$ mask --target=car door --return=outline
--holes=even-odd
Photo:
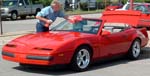
[[[22,15],[26,14],[26,7],[24,1],[25,0],[19,0],[18,5],[18,10],[20,11],[18,11],[20,15]]]
[[[121,32],[115,32],[117,33],[113,33],[105,35],[101,35],[99,39],[100,45],[100,51],[101,49],[100,55],[103,56],[111,56],[125,52],[126,52],[128,44],[128,37],[127,33]]]
[[[29,0],[24,0],[25,2],[25,7],[26,13],[27,15],[31,14],[31,3],[30,5]]]

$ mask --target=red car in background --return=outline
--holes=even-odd
[[[108,11],[112,11],[113,10],[122,8],[124,6],[121,4],[112,4],[108,6],[107,6],[105,10]]]
[[[142,12],[143,13],[150,13],[150,3],[133,3],[133,10],[137,10]],[[130,4],[131,3],[129,3],[125,4],[121,9],[118,10],[129,10]]]
[[[140,22],[139,26],[144,27],[146,27],[149,31],[150,29],[150,3],[133,3],[133,10],[140,11],[142,12],[140,18],[141,18],[140,20],[141,24]],[[124,5],[123,8],[119,9],[116,10],[129,10],[130,4],[131,3],[128,3]]]
[[[139,13],[141,12],[135,11],[105,11],[101,19],[83,18],[79,16],[75,17],[68,21],[64,21],[51,29],[49,32],[45,32],[29,34],[15,39],[6,44],[2,49],[2,55],[3,59],[18,63],[22,66],[30,64],[31,65],[39,65],[50,66],[48,65],[54,66],[52,65],[66,64],[70,65],[71,69],[75,70],[76,71],[83,71],[87,70],[91,63],[98,60],[111,58],[117,56],[124,55],[129,58],[132,59],[138,59],[140,55],[141,49],[143,47],[148,44],[148,36],[147,32],[145,28],[138,28],[136,27],[138,23],[139,19]]]

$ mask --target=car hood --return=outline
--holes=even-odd
[[[57,32],[52,31],[50,32],[40,33],[30,34],[20,37],[10,42],[10,44],[14,44],[18,46],[18,45],[22,46],[35,47],[50,47],[52,49],[57,47],[58,46],[66,45],[64,44],[72,41],[73,41],[78,38],[87,37],[85,36],[93,35],[91,34],[82,33],[76,32],[65,32],[61,31]]]

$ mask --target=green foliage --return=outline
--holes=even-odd
[[[134,2],[143,2],[145,0],[134,0]]]
[[[145,2],[150,3],[150,0],[145,0]]]
[[[103,0],[96,0],[96,2],[103,2]]]
[[[52,0],[39,0],[40,4],[41,3],[45,6],[49,6],[51,4]]]

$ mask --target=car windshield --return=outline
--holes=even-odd
[[[2,6],[12,6],[17,4],[17,0],[6,0],[2,1]]]
[[[73,23],[69,21],[66,20],[62,22],[56,26],[51,29],[51,31],[67,31],[80,32],[84,33],[97,34],[98,31],[102,21],[97,19],[84,19],[78,22]]]
[[[143,4],[133,4],[133,8],[134,10],[138,10],[143,12],[147,12],[148,10],[148,8]],[[130,9],[130,4],[128,4],[125,9],[128,10]],[[148,7],[149,7],[149,6],[148,5]]]

